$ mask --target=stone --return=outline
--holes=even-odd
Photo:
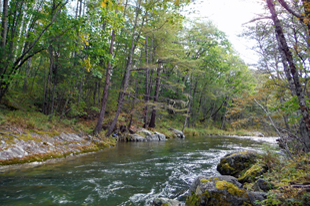
[[[263,179],[259,178],[254,184],[252,188],[253,188],[254,191],[262,191],[267,192],[272,189],[275,189],[275,185]]]
[[[212,205],[225,205],[229,206],[250,205],[256,205],[256,200],[260,201],[266,198],[265,193],[257,193],[249,192],[242,188],[242,184],[238,182],[236,178],[231,176],[224,176],[212,177],[198,176],[192,184],[189,190],[191,194],[187,197],[186,201],[186,205],[199,205],[203,206]]]
[[[157,135],[158,140],[161,141],[166,141],[166,136],[165,135],[158,132],[153,133],[156,135]]]
[[[185,136],[182,131],[176,129],[170,128],[169,129],[172,133],[174,137],[181,138],[185,138]]]
[[[141,135],[135,134],[130,134],[128,137],[128,141],[140,142],[145,141],[146,141],[146,138],[142,137]]]
[[[146,135],[147,142],[148,141],[159,141],[158,136],[155,134],[151,134],[153,135]]]
[[[151,135],[154,134],[150,131],[145,129],[141,129],[139,132],[144,134],[145,135]]]
[[[235,177],[226,175],[222,175],[224,176],[214,177],[220,180],[224,180],[231,183],[236,185],[238,188],[242,188],[242,184],[238,182],[238,181]],[[196,177],[194,181],[192,183],[189,190],[189,195],[193,192],[195,192],[197,187],[200,183],[202,179],[209,179],[213,177],[208,178],[210,177],[203,176],[199,176],[197,177]]]
[[[177,200],[165,198],[155,198],[153,201],[152,205],[155,206],[164,206],[162,205],[167,206],[185,206],[185,204]]]
[[[225,155],[222,159],[221,157],[220,163],[217,166],[217,170],[220,174],[225,175],[231,175],[235,177],[238,177],[243,170],[249,167],[257,162],[257,155],[255,152],[249,151],[243,151],[241,152],[233,153]]]

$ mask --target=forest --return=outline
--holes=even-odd
[[[299,1],[269,0],[262,2],[265,6],[265,13],[247,22],[242,37],[255,40],[256,45],[253,49],[258,53],[260,60],[256,65],[249,67],[239,56],[224,33],[209,21],[187,17],[189,5],[197,3],[186,0],[139,0],[135,1],[123,0],[79,0],[73,1],[65,0],[2,0],[1,5],[0,86],[0,122],[3,126],[8,123],[20,122],[31,117],[41,117],[38,121],[55,122],[92,134],[108,137],[122,126],[127,128],[140,127],[164,130],[171,127],[177,128],[191,135],[218,134],[242,134],[246,131],[260,131],[267,135],[279,135],[284,147],[289,149],[291,141],[307,152],[310,145],[309,134],[310,130],[308,77],[310,40],[310,2],[306,0]],[[36,127],[36,123],[26,124],[31,129]]]

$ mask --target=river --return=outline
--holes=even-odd
[[[165,197],[185,201],[185,196],[191,182],[199,175],[213,176],[219,174],[216,170],[216,165],[225,154],[246,149],[259,150],[265,142],[275,144],[275,138],[207,137],[191,137],[184,139],[175,139],[162,142],[119,143],[116,147],[74,158],[53,163],[39,165],[33,168],[21,169],[0,174],[0,206],[23,205],[47,206],[52,205],[91,205],[114,206],[125,206],[129,205],[140,206],[149,205],[157,197]]]

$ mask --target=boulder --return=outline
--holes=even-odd
[[[154,135],[156,135],[159,141],[165,141],[166,140],[166,136],[165,135],[158,132],[155,132]]]
[[[141,129],[139,132],[139,134],[142,134],[139,136],[145,136],[146,141],[164,141],[166,140],[166,136],[165,135],[158,132],[156,132],[152,133],[152,132],[145,129]]]
[[[162,205],[167,206],[185,206],[185,204],[177,200],[170,199],[166,198],[155,198],[153,201],[152,205],[155,206],[164,206]]]
[[[127,139],[127,141],[140,142],[146,141],[146,138],[142,137],[141,135],[135,134],[130,134]]]
[[[226,175],[222,175],[224,176],[215,177],[220,180],[224,180],[231,183],[235,185],[239,188],[242,188],[242,184],[239,182],[238,181],[235,177]],[[193,191],[194,193],[201,182],[202,179],[211,179],[204,176],[199,176],[197,177],[196,177],[194,181],[192,183],[189,190],[189,196]]]
[[[168,129],[172,132],[172,136],[174,137],[181,138],[185,138],[185,136],[182,131],[171,128]]]
[[[150,131],[145,129],[142,129],[137,132],[144,134],[145,135],[150,135],[154,134]]]
[[[212,205],[225,205],[229,206],[250,205],[256,205],[256,200],[261,201],[266,197],[265,193],[259,193],[249,192],[242,188],[242,184],[239,183],[235,177],[229,176],[210,177],[198,176],[192,184],[190,190],[191,194],[187,197],[186,201],[186,205],[199,205],[203,206]]]
[[[252,188],[253,188],[254,191],[262,191],[267,192],[272,189],[275,189],[275,185],[263,179],[259,178],[254,184]]]
[[[258,177],[264,173],[267,172],[267,166],[260,163],[257,163],[253,165],[250,168],[245,171],[243,175],[241,175],[238,179],[239,182],[243,183],[247,182],[250,183],[255,182]]]
[[[244,151],[240,152],[228,154],[222,158],[221,158],[220,162],[217,166],[217,170],[220,174],[225,175],[231,175],[235,177],[238,177],[242,171],[243,170],[249,167],[257,162],[257,155],[255,152],[251,151]]]
[[[158,136],[155,134],[151,134],[153,135],[146,135],[146,137],[144,137],[148,140],[146,141],[159,141]]]

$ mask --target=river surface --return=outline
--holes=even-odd
[[[160,142],[119,143],[116,147],[79,157],[54,163],[39,165],[35,168],[23,169],[4,173],[0,173],[0,205],[33,205],[37,206],[62,205],[91,205],[114,206],[139,206],[150,205],[155,197],[165,197],[185,201],[185,196],[192,181],[199,175],[213,176],[219,174],[216,170],[216,166],[225,154],[246,149],[259,150],[264,143],[275,143],[275,138],[206,137],[190,137],[185,139],[176,139]]]

